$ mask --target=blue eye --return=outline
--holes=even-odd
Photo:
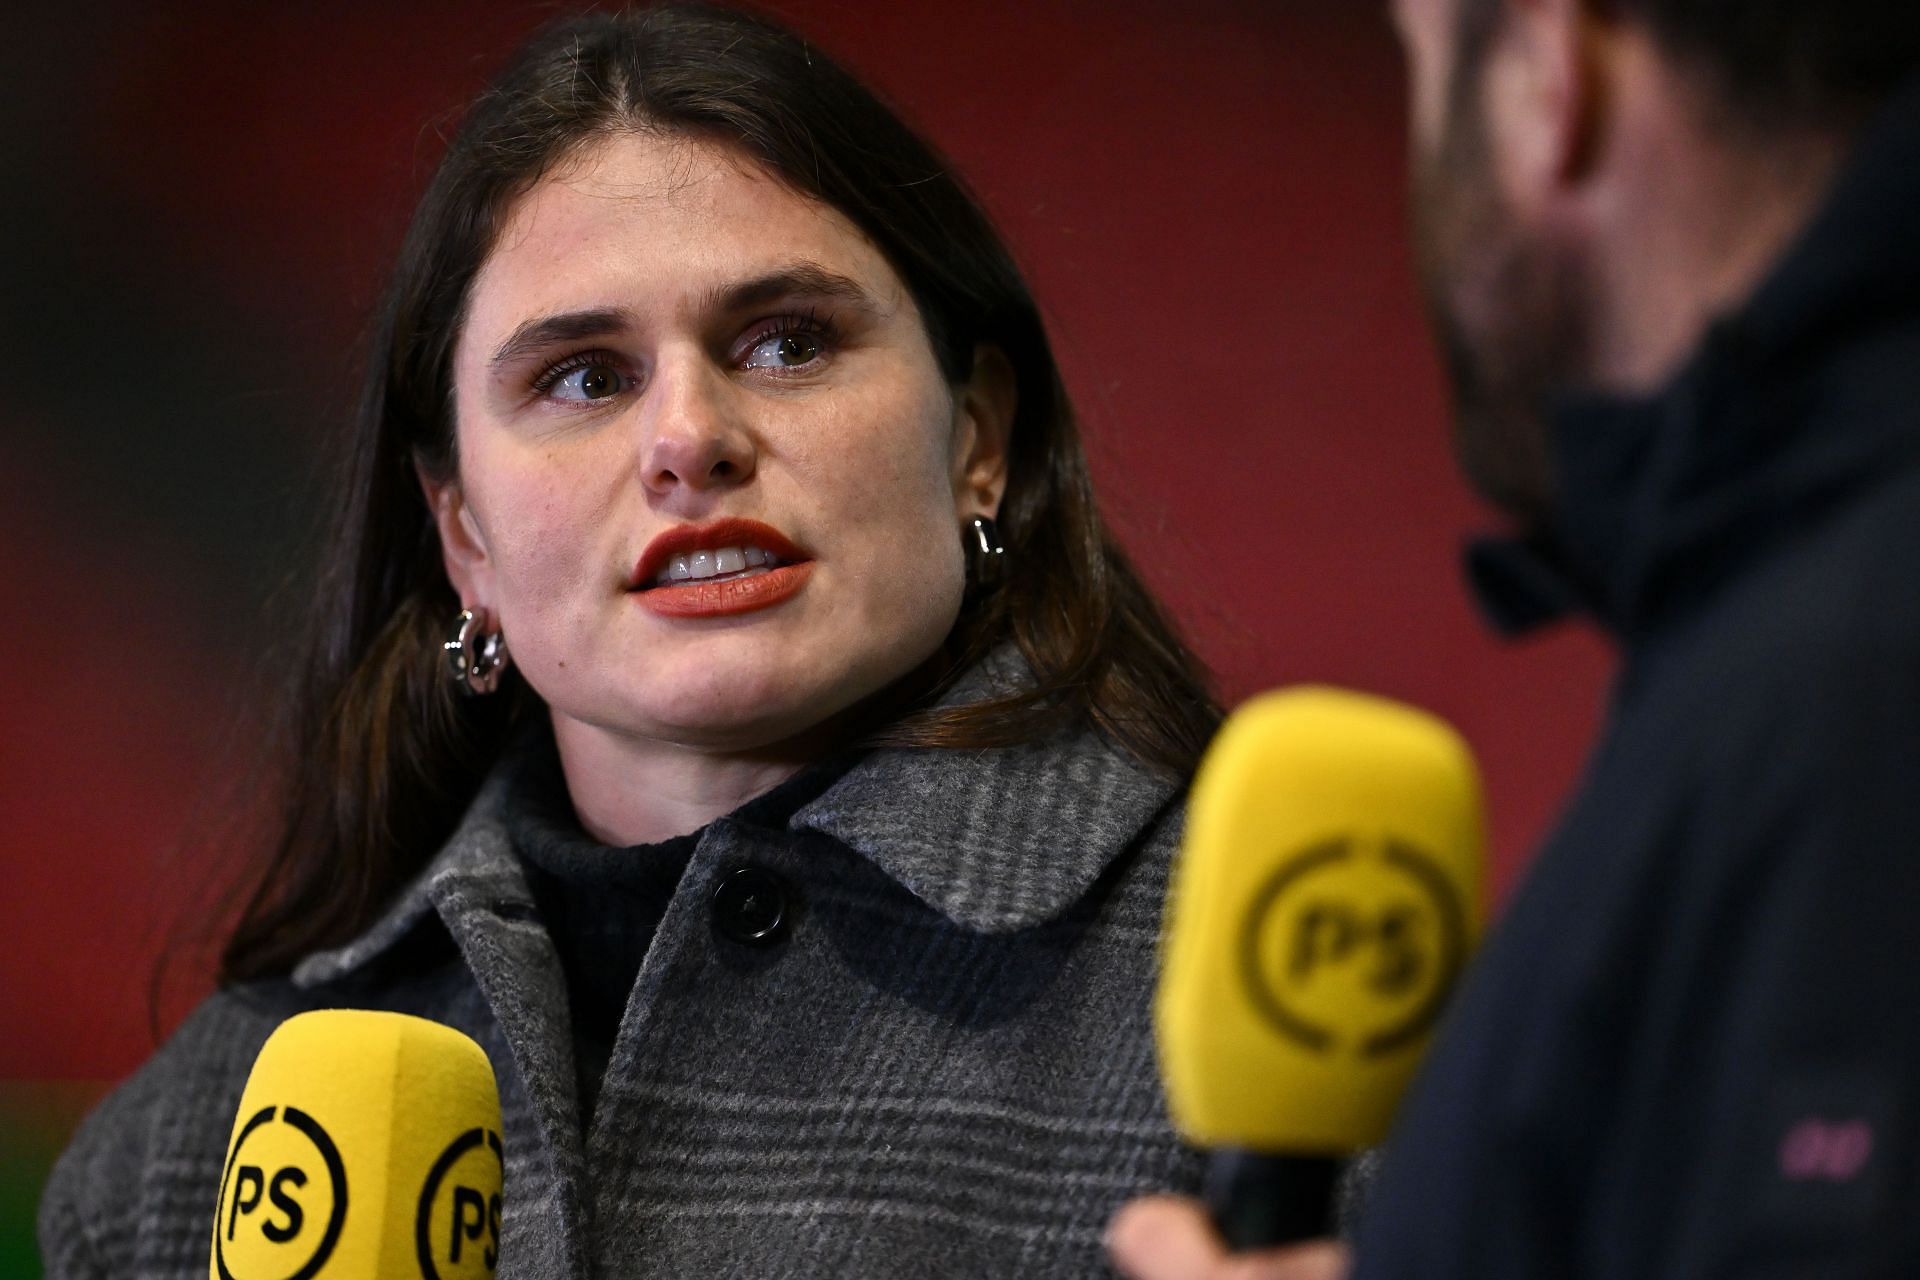
[[[819,335],[804,330],[771,334],[757,342],[748,352],[742,364],[749,368],[772,369],[793,368],[806,365],[820,358],[824,350],[824,344]]]
[[[569,368],[563,368],[544,388],[545,392],[558,400],[591,401],[606,398],[627,389],[628,382],[624,375],[610,365],[598,362],[588,362]]]

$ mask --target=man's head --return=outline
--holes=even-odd
[[[1555,488],[1541,413],[1553,393],[1578,387],[1650,390],[1686,355],[1713,314],[1738,303],[1811,210],[1851,132],[1920,64],[1920,4],[1913,0],[1392,0],[1409,63],[1416,243],[1423,283],[1457,401],[1457,448],[1465,472],[1485,497],[1531,526],[1549,512]]]

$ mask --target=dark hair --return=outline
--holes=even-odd
[[[1120,552],[1097,512],[1071,408],[1032,296],[989,219],[942,158],[856,80],[797,36],[755,16],[695,4],[573,18],[539,33],[469,111],[416,210],[379,317],[342,487],[343,502],[320,580],[303,685],[290,691],[282,729],[288,755],[277,835],[222,958],[228,982],[283,970],[306,952],[351,938],[448,835],[518,722],[539,708],[529,689],[511,673],[494,698],[460,700],[437,652],[458,607],[413,468],[445,478],[455,468],[450,363],[470,288],[514,202],[579,147],[618,131],[640,129],[694,135],[738,148],[794,189],[840,210],[883,252],[914,297],[945,375],[956,383],[971,375],[977,343],[999,347],[1014,368],[1019,398],[999,523],[1011,568],[1000,583],[972,594],[944,647],[932,690],[1011,640],[1037,677],[1033,688],[992,701],[933,712],[926,697],[878,739],[895,747],[974,748],[1014,745],[1090,720],[1140,760],[1177,776],[1189,773],[1219,717],[1196,663]]]
[[[1702,71],[1718,99],[1730,110],[1727,119],[1764,132],[1782,127],[1851,125],[1868,114],[1920,68],[1920,5],[1913,0],[1589,0],[1597,9],[1644,23],[1667,51]],[[1470,65],[1498,25],[1508,0],[1468,0],[1461,10],[1463,65]]]

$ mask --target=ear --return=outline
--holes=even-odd
[[[956,391],[956,413],[953,448],[953,480],[957,514],[963,521],[974,514],[996,518],[1007,481],[1007,450],[1018,401],[1017,378],[1011,363],[999,346],[982,343],[975,348],[972,374]]]
[[[1595,0],[1508,0],[1508,17],[1487,55],[1485,108],[1495,147],[1495,162],[1510,196],[1524,207],[1582,186],[1598,168],[1611,110],[1620,18],[1602,12],[1608,7]]]
[[[493,597],[492,567],[484,536],[465,498],[458,478],[435,479],[416,457],[415,472],[436,526],[447,576],[465,608],[488,607]]]

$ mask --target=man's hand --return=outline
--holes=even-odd
[[[1316,1241],[1268,1250],[1235,1254],[1227,1252],[1200,1203],[1182,1197],[1160,1196],[1138,1199],[1121,1208],[1108,1228],[1107,1243],[1112,1264],[1130,1280],[1344,1280],[1349,1268],[1349,1250],[1334,1241]]]

